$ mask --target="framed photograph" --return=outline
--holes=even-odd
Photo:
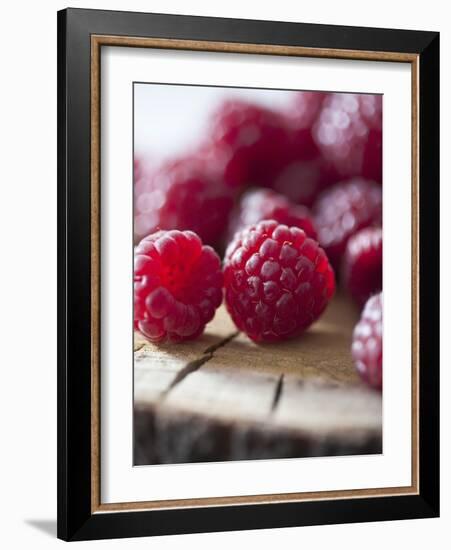
[[[430,32],[90,10],[70,9],[58,12],[58,196],[59,200],[58,537],[76,540],[431,517],[439,515],[439,218],[439,34]]]

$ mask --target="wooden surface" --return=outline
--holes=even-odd
[[[299,339],[277,344],[255,344],[236,329],[224,308],[220,308],[200,340],[176,345],[155,346],[135,333],[134,403],[135,464],[170,463],[201,461],[380,453],[382,449],[382,395],[366,388],[358,379],[350,355],[351,336],[358,314],[352,304],[337,295],[321,319]]]

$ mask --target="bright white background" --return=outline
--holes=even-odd
[[[0,210],[2,265],[0,291],[1,331],[0,366],[2,373],[0,388],[1,426],[0,504],[1,542],[5,548],[50,548],[64,544],[53,539],[56,513],[56,16],[55,11],[66,6],[63,2],[50,0],[43,5],[26,1],[4,8],[1,57],[2,65],[0,112],[2,160],[0,166],[2,196]],[[451,54],[451,22],[442,0],[413,0],[408,4],[379,0],[376,10],[358,0],[299,3],[286,0],[275,2],[238,1],[217,2],[194,0],[115,1],[79,2],[72,0],[71,6],[313,22],[437,30],[442,32],[442,196],[442,280],[449,282],[442,287],[442,465],[442,519],[429,520],[303,528],[264,531],[166,537],[149,540],[109,541],[83,544],[83,548],[99,547],[128,548],[185,549],[229,548],[249,546],[295,548],[311,546],[317,548],[378,549],[382,546],[422,549],[433,543],[438,549],[446,546],[439,538],[450,537],[451,508],[450,491],[451,435],[450,363],[450,288],[451,272],[450,253],[451,217],[448,210],[451,203],[450,141]]]
[[[410,100],[411,73],[409,65],[343,60],[282,58],[278,56],[250,56],[196,52],[163,52],[151,49],[123,48],[106,48],[102,55],[102,160],[102,249],[101,268],[103,276],[102,296],[101,371],[101,503],[238,495],[403,486],[409,486],[411,477],[410,324],[410,240],[410,206],[399,209],[399,204],[410,205],[411,189]],[[166,465],[132,468],[132,335],[129,328],[132,324],[132,273],[131,269],[132,213],[132,189],[123,183],[132,181],[131,147],[132,113],[130,98],[132,81],[176,82],[234,86],[239,85],[323,90],[331,87],[337,91],[384,93],[383,133],[384,183],[384,265],[384,344],[383,455],[280,460],[239,461],[220,463]],[[157,95],[151,95],[152,85],[148,84],[145,98],[142,90],[135,94],[135,133],[137,145],[141,145],[145,128],[147,139],[153,127],[160,142],[159,153],[175,129],[179,135],[171,148],[181,148],[186,138],[191,139],[196,132],[191,117],[201,127],[213,97],[226,93],[225,89],[190,86],[156,86]],[[246,94],[280,103],[287,92],[248,90]],[[166,99],[161,103],[161,89],[166,90]]]

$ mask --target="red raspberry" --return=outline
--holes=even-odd
[[[357,303],[362,307],[369,297],[373,294],[382,290],[382,230],[379,226],[374,228],[366,228],[359,231],[348,240],[346,250],[343,261],[343,281],[346,288]]]
[[[330,161],[341,177],[361,176],[382,183],[382,95],[337,93],[331,95],[325,99],[321,112],[315,124],[313,131],[314,137],[326,160]]]
[[[361,315],[360,320],[356,326],[353,333],[352,354],[357,369],[362,379],[374,388],[382,390],[382,346],[382,294],[377,294],[368,300]]]
[[[249,102],[236,100],[228,100],[223,103],[217,111],[213,114],[211,124],[211,145],[204,148],[208,150],[213,147],[212,156],[225,158],[224,177],[226,184],[235,187],[246,185],[266,186],[271,183],[275,175],[280,169],[280,156],[284,150],[284,144],[287,139],[284,118],[276,112],[266,108]]]
[[[346,182],[341,183],[323,192],[314,205],[315,224],[318,234],[319,243],[325,250],[333,266],[337,269],[344,253],[348,239],[358,230],[373,225],[382,225],[382,193],[381,186],[374,182],[359,178],[355,178]]]
[[[310,207],[319,193],[329,184],[338,180],[338,176],[321,154],[313,138],[312,128],[320,112],[322,104],[329,94],[320,92],[300,92],[295,95],[294,100],[285,113],[285,117],[287,129],[287,138],[284,150],[280,157],[281,168],[271,185],[273,189],[287,196],[294,202]]]
[[[330,183],[338,181],[334,174],[322,157],[318,154],[311,158],[303,158],[299,153],[299,149],[296,148],[290,161],[286,163],[274,179],[271,187],[276,191],[284,195],[293,202],[303,205],[310,208],[322,190],[326,188]]]
[[[134,174],[133,172],[134,177],[134,181],[135,183],[141,179],[143,171],[142,168],[142,158],[136,155],[134,157],[134,168],[133,166]]]
[[[294,226],[303,229],[307,236],[316,240],[317,236],[313,224],[312,217],[308,209],[303,206],[291,203],[286,197],[266,188],[257,190],[249,191],[243,195],[239,204],[233,213],[229,225],[230,241],[236,232],[249,225],[255,224],[265,219],[271,219],[288,226]]]
[[[146,185],[147,180],[152,170],[152,160],[147,156],[134,154],[133,174],[134,188],[134,192],[135,198],[139,196]]]
[[[159,229],[168,229],[191,230],[197,233],[203,241],[209,244],[216,244],[221,237],[228,224],[228,218],[234,203],[234,192],[222,184],[220,175],[201,159],[194,157],[187,157],[174,161],[167,162],[158,171],[148,178],[140,193],[135,200],[135,235],[138,239]]]
[[[290,133],[290,139],[297,155],[298,159],[312,159],[318,155],[318,149],[314,141],[312,133],[312,128],[320,112],[322,104],[327,94],[319,92],[299,92],[294,95],[294,99],[284,111],[286,127]]]
[[[319,115],[324,101],[330,94],[326,92],[312,91],[302,91],[295,94],[293,103],[290,107],[290,115],[297,129],[307,129],[311,130]]]
[[[151,169],[153,162],[152,157],[148,154],[136,153],[135,151],[133,161],[133,176],[135,185],[139,180],[144,178],[150,174]]]
[[[219,257],[211,247],[203,245],[198,236],[190,231],[160,231],[143,239],[135,249],[134,286],[134,327],[152,342],[177,342],[198,337],[203,331],[205,326],[213,317],[216,309],[222,303],[222,290],[223,278]]]
[[[224,272],[225,298],[228,310],[238,328],[255,341],[278,341],[299,335],[321,315],[332,296],[335,288],[334,273],[323,250],[299,228],[279,224],[273,220],[265,220],[249,227],[238,233],[226,252]]]
[[[238,162],[232,149],[221,144],[215,144],[214,142],[207,140],[200,145],[194,154],[199,160],[205,163],[218,174],[220,174],[222,183],[225,187],[237,192],[248,184],[249,174],[249,166],[243,161]]]

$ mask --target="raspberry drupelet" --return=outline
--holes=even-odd
[[[359,306],[362,307],[370,296],[382,290],[382,229],[379,227],[370,227],[359,231],[349,239],[343,261],[342,278],[344,286]]]
[[[314,205],[313,212],[320,245],[324,248],[334,268],[339,269],[340,263],[345,250],[348,239],[359,230],[371,226],[380,226],[382,222],[382,191],[381,186],[374,182],[360,178],[355,178],[339,183],[323,192]]]
[[[352,355],[358,372],[363,380],[375,389],[382,390],[382,362],[383,342],[382,319],[382,293],[373,296],[367,301],[362,313],[360,320],[354,329],[352,347]]]
[[[211,247],[203,245],[198,236],[192,231],[160,231],[144,238],[135,249],[134,286],[134,327],[152,342],[177,342],[198,337],[203,331],[207,323],[213,318],[215,311],[222,302],[222,292],[223,278],[219,257]]]
[[[229,225],[229,229],[228,234],[231,241],[236,232],[265,219],[271,219],[288,226],[294,226],[304,230],[307,236],[316,239],[317,235],[313,224],[313,220],[312,216],[307,208],[301,205],[294,204],[284,196],[269,189],[257,189],[246,192],[241,198],[240,202],[232,213]]]
[[[272,220],[264,220],[237,233],[234,240],[227,249],[224,265],[224,281],[226,306],[236,326],[255,341],[279,341],[297,336],[310,326],[323,312],[332,296],[335,288],[334,273],[323,250],[319,246],[317,242],[307,237],[304,231],[296,227],[289,227]]]

